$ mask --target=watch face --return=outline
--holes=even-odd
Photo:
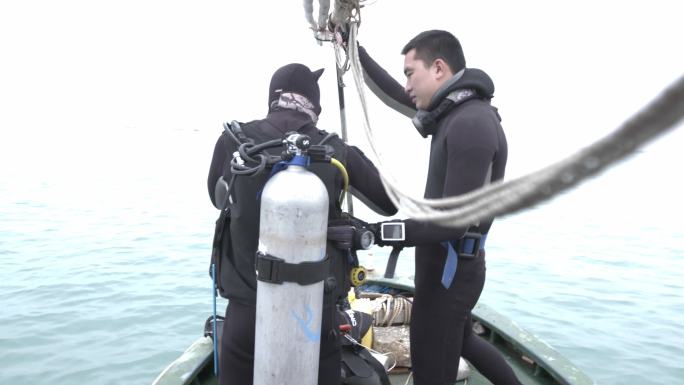
[[[398,222],[396,223],[382,223],[381,228],[381,239],[384,241],[404,241],[405,238],[404,233],[404,222]]]
[[[361,233],[360,246],[363,250],[368,250],[373,245],[375,240],[374,237],[373,233],[370,231],[365,231]]]

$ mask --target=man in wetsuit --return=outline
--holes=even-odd
[[[507,144],[497,111],[490,103],[494,90],[493,82],[484,71],[465,67],[465,59],[459,42],[450,32],[434,30],[420,33],[403,48],[405,74],[407,78],[405,89],[375,62],[363,48],[359,47],[361,61],[369,87],[388,105],[412,118],[415,126],[423,137],[432,136],[425,198],[436,199],[464,194],[491,182],[503,179],[507,158]],[[449,228],[409,219],[402,221],[405,226],[405,239],[400,246],[415,246],[415,294],[410,332],[412,367],[415,385],[441,385],[456,383],[459,355],[468,360],[495,385],[520,384],[513,371],[493,347],[472,332],[471,311],[483,290],[485,279],[485,261],[484,242],[494,219],[490,218],[461,228]]]
[[[217,223],[214,262],[218,267],[217,282],[220,295],[229,299],[222,334],[219,377],[221,385],[251,385],[253,381],[256,294],[255,255],[258,246],[260,201],[256,198],[269,178],[270,169],[258,175],[250,176],[237,176],[230,191],[230,212],[223,211]],[[358,148],[346,145],[341,139],[317,128],[316,124],[321,111],[318,79],[324,70],[312,72],[305,65],[294,63],[280,68],[272,76],[268,101],[269,111],[265,118],[240,125],[242,132],[257,144],[284,137],[286,133],[294,131],[310,136],[312,145],[323,141],[334,149],[334,158],[346,166],[351,192],[359,199],[381,215],[393,215],[396,210],[381,184],[377,170]],[[341,352],[337,336],[336,303],[345,298],[350,286],[349,281],[350,262],[347,253],[328,240],[326,251],[331,261],[331,267],[326,286],[321,333],[321,347],[318,384],[323,385],[340,384]],[[216,144],[209,172],[207,188],[213,204],[220,209],[226,208],[226,200],[221,197],[224,181],[230,181],[233,175],[230,162],[239,145],[226,134],[220,136]],[[329,164],[312,163],[308,169],[321,178],[329,194],[329,223],[339,221],[342,215],[339,198],[343,188],[343,177],[337,168]],[[272,155],[280,155],[282,148],[267,150]]]

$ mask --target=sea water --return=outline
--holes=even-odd
[[[206,190],[206,176],[215,136],[193,131],[178,131],[116,138],[98,149],[72,147],[74,152],[51,157],[59,151],[48,151],[40,162],[26,162],[33,154],[1,160],[0,178],[0,384],[148,384],[203,332],[204,321],[211,313],[212,300],[208,265],[216,211],[210,204]],[[487,284],[480,300],[553,346],[599,384],[618,385],[626,383],[675,384],[684,380],[684,235],[681,185],[652,175],[653,169],[678,165],[658,151],[648,151],[578,189],[530,211],[496,220],[487,244]],[[413,260],[409,249],[401,259],[397,274],[412,276]],[[366,262],[382,270],[388,250],[375,249]],[[227,302],[219,300],[220,314]]]

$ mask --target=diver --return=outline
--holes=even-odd
[[[255,317],[257,279],[255,273],[255,254],[258,248],[260,203],[256,197],[267,182],[270,170],[251,176],[238,176],[233,180],[231,165],[239,144],[223,133],[218,139],[215,146],[207,183],[209,195],[214,206],[222,211],[217,223],[212,261],[218,266],[217,283],[219,294],[229,300],[225,313],[220,350],[220,385],[251,385],[253,380]],[[324,70],[312,71],[303,64],[293,63],[280,68],[272,75],[268,97],[268,113],[265,118],[241,124],[237,136],[253,141],[256,145],[284,137],[286,133],[294,132],[310,136],[312,144],[324,143],[334,149],[334,158],[344,165],[348,173],[350,191],[366,205],[381,215],[390,216],[397,212],[382,186],[377,169],[358,148],[346,145],[340,138],[317,128],[318,117],[321,111],[318,81]],[[325,286],[318,384],[331,385],[340,384],[341,358],[336,304],[344,300],[350,288],[350,261],[346,252],[329,239],[325,252],[331,259],[330,272]],[[343,177],[336,167],[322,163],[312,163],[308,169],[322,179],[329,196],[329,226],[344,220],[339,198],[343,190]],[[264,149],[271,156],[280,156],[280,149]],[[226,186],[230,186],[229,195],[225,196]]]
[[[489,103],[494,93],[494,83],[484,71],[467,67],[461,45],[457,38],[447,31],[432,30],[420,33],[407,43],[400,53],[404,56],[404,73],[407,79],[404,88],[373,60],[363,47],[359,47],[359,55],[369,88],[387,105],[411,118],[420,135],[431,140],[431,146],[424,198],[435,199],[461,195],[504,178],[508,149],[498,110]],[[495,218],[489,218],[465,227],[451,228],[411,219],[368,225],[377,232],[376,239],[383,240],[383,227],[390,228],[399,236],[383,243],[397,247],[415,246],[415,292],[410,330],[412,371],[415,385],[452,384],[456,382],[459,356],[463,356],[494,384],[520,384],[515,374],[503,358],[493,347],[473,333],[471,311],[480,297],[485,281],[485,241]]]

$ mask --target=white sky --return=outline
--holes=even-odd
[[[315,44],[304,17],[302,1],[38,1],[26,0],[0,2],[0,168],[44,171],[46,165],[65,168],[85,164],[96,170],[105,144],[123,154],[137,149],[156,156],[155,139],[176,131],[196,130],[206,137],[206,147],[189,151],[204,156],[196,161],[204,175],[221,122],[232,119],[247,121],[265,114],[268,83],[274,69],[289,62],[301,62],[313,68],[327,67],[321,82],[324,110],[319,127],[335,131],[339,126],[332,46]],[[509,178],[530,172],[573,152],[615,129],[618,125],[684,72],[682,8],[679,1],[527,1],[379,0],[363,9],[359,40],[390,73],[403,83],[401,47],[413,36],[424,29],[447,29],[462,41],[469,67],[478,67],[491,74],[497,89],[493,103],[499,108],[510,145]],[[394,165],[397,173],[407,171],[406,186],[421,195],[423,184],[414,181],[424,177],[428,142],[417,135],[409,120],[389,110],[369,95],[371,117],[384,156]],[[679,128],[645,150],[669,164],[683,164],[680,152],[684,145],[684,132]],[[353,81],[349,72],[345,77],[351,143],[366,148]],[[663,170],[663,180],[668,179],[672,169]]]

